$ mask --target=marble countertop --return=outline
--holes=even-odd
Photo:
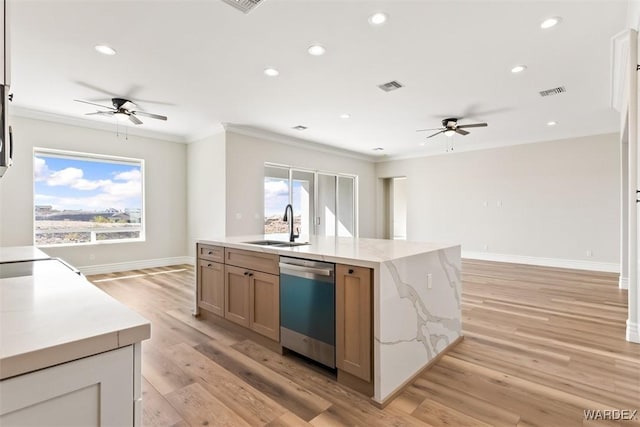
[[[50,258],[50,256],[33,246],[15,246],[13,247],[0,247],[0,263],[33,260],[40,259],[46,259]]]
[[[260,235],[238,236],[197,240],[198,243],[222,246],[259,252],[272,253],[285,256],[299,257],[334,262],[347,262],[357,265],[374,267],[380,263],[447,248],[459,246],[455,244],[420,242],[363,238],[343,237],[301,236],[295,242],[308,242],[309,245],[299,246],[288,248],[248,244],[245,242],[265,240],[279,240],[288,243],[288,236],[283,234],[277,235]]]
[[[145,319],[87,281],[56,260],[35,260],[30,267],[12,277],[0,278],[0,379],[3,379],[140,342],[150,337],[150,322]],[[6,264],[4,268],[16,270],[18,264]],[[3,254],[9,254],[8,248],[3,248]]]

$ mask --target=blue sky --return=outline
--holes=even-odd
[[[98,211],[110,208],[115,208],[120,210],[142,208],[142,178],[140,166],[129,164],[122,164],[53,157],[38,154],[34,157],[35,205],[51,205],[57,210],[71,209],[81,209],[93,211]]]

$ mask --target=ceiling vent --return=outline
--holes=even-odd
[[[292,128],[292,129],[300,131],[305,131],[303,130],[309,129],[307,127],[302,125],[299,125]]]
[[[563,86],[545,90],[539,92],[542,97],[545,97],[559,94],[564,93],[566,92],[566,88]]]
[[[265,0],[222,0],[226,3],[232,6],[246,14],[248,13]]]
[[[403,87],[403,85],[396,81],[391,81],[386,83],[385,83],[378,86],[380,89],[386,92],[394,91]]]

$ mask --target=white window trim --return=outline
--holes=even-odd
[[[359,237],[359,179],[358,175],[307,168],[268,162],[263,163],[265,167],[288,169],[289,182],[292,181],[293,170],[297,171],[311,173],[314,175],[314,211],[313,230],[316,235],[318,231],[316,221],[318,210],[318,175],[327,175],[336,177],[336,195],[335,193],[337,211],[339,210],[338,195],[338,177],[354,178],[354,205],[353,209],[354,221],[354,238]],[[292,201],[292,187],[290,184],[289,189],[289,200]],[[337,218],[336,220],[336,233],[335,237],[339,237],[337,231]],[[264,190],[263,192],[263,200],[264,198]],[[336,211],[336,216],[339,214]]]
[[[63,150],[39,147],[33,147],[31,159],[31,165],[32,193],[31,197],[32,213],[32,237],[34,246],[45,248],[86,246],[115,244],[138,243],[146,241],[146,197],[145,160],[143,159],[92,153]],[[94,230],[87,230],[83,232],[92,232],[92,241],[91,242],[48,244],[40,244],[36,243],[35,197],[35,183],[33,166],[34,164],[34,159],[37,154],[42,154],[46,156],[54,156],[65,157],[88,161],[97,161],[104,160],[112,163],[131,164],[139,164],[142,177],[142,206],[140,232],[140,237],[135,238],[104,240],[99,240],[93,239],[95,235]],[[113,230],[113,232],[124,231],[128,230]],[[127,231],[138,231],[136,229]]]

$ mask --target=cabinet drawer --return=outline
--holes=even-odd
[[[217,262],[224,263],[224,247],[204,245],[198,245],[198,258],[204,259]]]
[[[279,275],[279,267],[278,265],[279,259],[278,255],[229,248],[225,248],[225,263],[231,265],[272,274]]]

